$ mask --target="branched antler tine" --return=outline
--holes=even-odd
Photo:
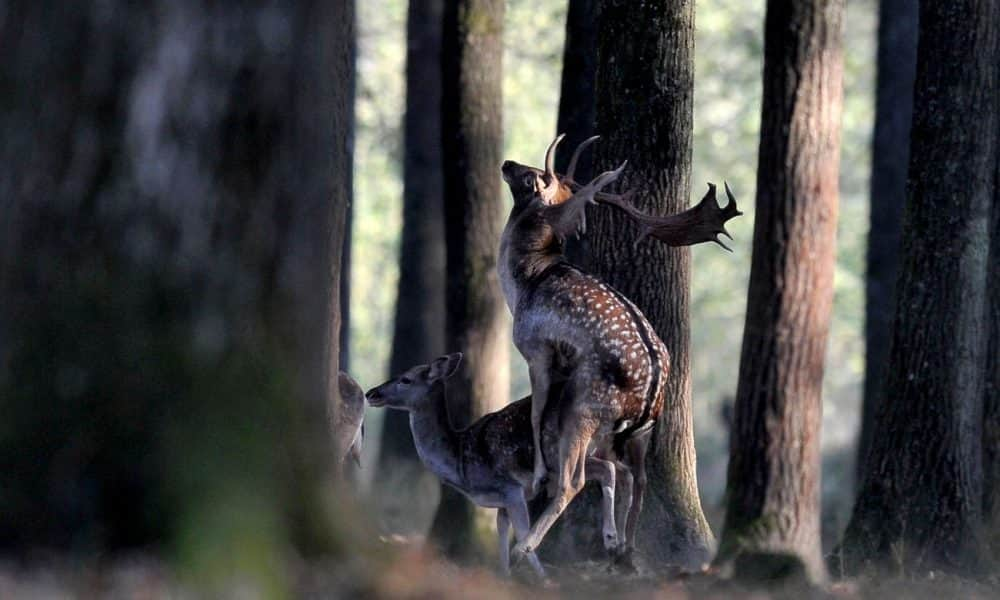
[[[724,181],[724,185],[727,196],[729,202],[725,208],[723,209],[725,214],[729,217],[739,216],[743,214],[738,208],[734,194],[726,181]]]
[[[610,171],[606,171],[602,173],[589,184],[598,190],[616,181],[626,167],[628,161],[626,160],[617,169]]]
[[[578,160],[583,151],[593,143],[599,139],[600,135],[595,135],[580,143],[575,150],[572,156],[565,175],[565,179],[573,180]]]
[[[555,152],[556,148],[566,134],[563,133],[558,135],[550,144],[546,151],[544,164],[545,166],[545,172],[553,178],[556,178],[554,165],[555,159]]]

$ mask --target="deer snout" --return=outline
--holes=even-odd
[[[370,406],[375,407],[383,407],[385,404],[385,399],[378,388],[374,388],[366,392],[365,396]]]
[[[514,161],[507,160],[501,165],[501,170],[504,181],[509,184],[511,182],[514,175],[514,172],[520,165]]]

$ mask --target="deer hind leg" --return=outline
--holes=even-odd
[[[610,461],[595,457],[587,457],[586,462],[586,479],[598,482],[601,488],[602,498],[602,532],[604,547],[608,552],[613,554],[617,551],[619,539],[615,515],[615,502],[616,480],[615,465]]]
[[[548,473],[541,444],[542,419],[552,383],[551,374],[553,356],[551,351],[547,349],[534,354],[529,361],[529,374],[532,392],[531,411],[531,421],[534,452],[534,464],[532,484],[530,495],[534,495],[540,488]]]
[[[635,547],[635,540],[638,523],[638,518],[642,508],[645,489],[647,481],[645,465],[645,459],[650,439],[650,433],[646,432],[627,441],[625,445],[626,462],[631,470],[634,478],[634,488],[632,504],[630,508],[626,526],[625,551],[630,553]]]
[[[514,550],[518,556],[534,551],[545,535],[578,492],[582,489],[585,482],[585,466],[587,450],[590,440],[599,425],[597,421],[571,410],[564,421],[559,443],[558,481],[555,494],[540,517],[536,521],[526,539],[519,541]]]
[[[616,489],[618,493],[615,506],[615,515],[618,528],[618,538],[621,545],[619,551],[626,547],[626,530],[633,501],[634,485],[634,479],[630,468],[620,462],[616,461],[613,463],[616,470]]]
[[[509,534],[510,526],[510,519],[505,508],[498,508],[496,516],[496,522],[498,537],[498,550],[500,562],[500,570],[503,576],[510,576]]]

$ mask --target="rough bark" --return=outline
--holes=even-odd
[[[984,485],[983,494],[984,501],[983,505],[987,538],[994,561],[1000,561],[1000,146],[996,149],[997,157],[997,170],[994,182],[995,187],[992,214],[988,284],[989,301],[987,354],[985,366],[983,452]]]
[[[883,402],[876,413],[875,431],[854,510],[842,544],[843,563],[850,572],[870,566],[914,570],[940,569],[960,572],[982,568],[982,406],[986,344],[986,291],[990,209],[995,192],[997,136],[979,134],[1000,129],[996,99],[1000,14],[996,0],[972,0],[948,3],[922,2],[921,7],[908,191],[893,334]]]
[[[403,204],[403,226],[400,256],[400,271],[390,367],[391,374],[397,374],[416,364],[427,363],[445,352],[445,257],[441,133],[441,35],[443,0],[409,2],[407,29],[406,112],[404,121]],[[407,412],[386,410],[379,464],[380,470],[422,468],[416,455]]]
[[[462,351],[465,357],[457,374],[450,379],[448,388],[450,415],[454,426],[461,427],[509,402],[509,323],[495,268],[499,240],[504,218],[499,169],[502,147],[502,37],[504,0],[449,0],[445,3],[442,55],[442,135],[444,155],[445,227],[447,278],[447,346],[450,351]],[[452,557],[462,557],[479,552],[480,537],[475,528],[473,506],[450,488],[444,487],[440,506],[431,529],[431,539]]]
[[[94,553],[136,546],[173,548],[196,568],[231,569],[272,591],[284,579],[284,550],[328,551],[332,537],[314,508],[331,470],[326,414],[331,368],[337,361],[337,291],[343,212],[349,192],[353,62],[353,3],[282,2],[228,8],[189,0],[138,3],[7,2],[0,25],[0,50],[8,59],[1,64],[0,148],[0,400],[4,416],[0,441],[0,544],[19,552],[38,545]],[[238,513],[242,527],[231,528],[219,505]]]
[[[602,139],[596,146],[595,170],[604,170],[630,160],[619,189],[635,189],[634,204],[650,214],[671,214],[688,208],[692,144],[694,4],[691,0],[672,0],[668,2],[630,3],[604,1],[598,7],[596,124]],[[695,569],[708,560],[713,539],[700,504],[696,478],[691,401],[689,305],[690,301],[690,249],[670,249],[649,240],[633,248],[638,229],[616,210],[588,209],[589,270],[622,292],[642,310],[668,348],[671,360],[664,410],[658,422],[648,458],[649,490],[640,523],[638,546],[655,561]]]
[[[820,438],[823,365],[832,304],[836,238],[841,105],[843,0],[813,1],[769,0],[765,22],[763,94],[753,252],[727,481],[727,508],[717,563],[744,579],[770,579],[795,576],[818,582],[825,578],[820,541]]]
[[[862,414],[856,462],[856,482],[861,480],[865,454],[870,445],[875,411],[883,386],[891,336],[891,323],[894,304],[894,291],[898,270],[903,208],[905,203],[913,92],[916,64],[918,18],[918,0],[881,0],[879,11],[876,104],[872,149],[872,170],[870,186],[870,228],[868,236],[865,319],[865,369]]]

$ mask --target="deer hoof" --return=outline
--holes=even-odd
[[[621,572],[632,574],[638,573],[638,569],[634,562],[634,551],[630,548],[624,548],[613,557],[612,562],[614,567]]]

